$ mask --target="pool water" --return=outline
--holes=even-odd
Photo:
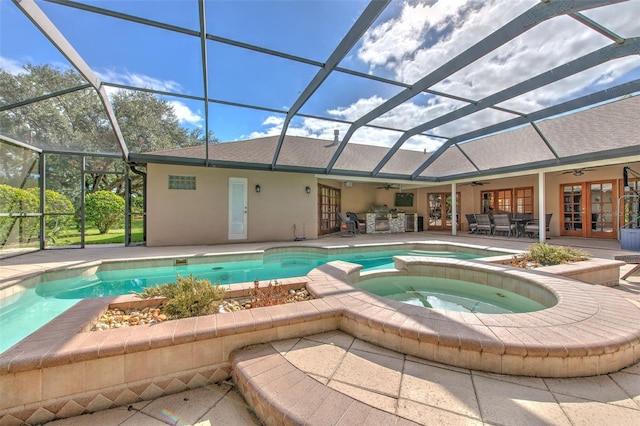
[[[440,309],[461,312],[495,314],[531,312],[546,309],[544,305],[521,295],[498,288],[466,281],[441,278],[414,276],[393,276],[373,278],[358,283],[358,287],[369,292],[392,300],[433,309]]]
[[[99,272],[93,275],[45,282],[15,295],[0,300],[0,353],[4,351],[83,299],[88,298],[130,294],[134,292],[142,292],[144,288],[176,281],[177,275],[186,276],[191,275],[224,285],[243,282],[264,281],[303,276],[319,265],[335,260],[342,260],[362,265],[364,270],[388,269],[394,267],[393,255],[410,255],[444,257],[463,259],[479,258],[483,256],[459,252],[451,252],[412,250],[389,250],[382,251],[329,255],[301,252],[291,252],[265,255],[263,260],[227,262],[167,267],[129,269]]]

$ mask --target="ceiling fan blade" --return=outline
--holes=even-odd
[[[382,186],[377,187],[377,189],[383,189],[387,190],[392,189],[400,189],[400,186],[396,184],[385,184]]]
[[[598,170],[595,168],[578,168],[576,169],[570,170],[562,172],[562,174],[572,174],[575,176],[581,176],[586,172]]]

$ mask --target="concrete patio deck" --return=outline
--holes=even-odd
[[[301,403],[308,404],[310,424],[569,424],[640,424],[640,363],[611,374],[575,379],[556,379],[507,376],[445,366],[378,347],[338,331],[269,343],[258,349],[264,351],[260,362],[274,362],[285,367],[291,377],[306,377],[318,384],[299,400],[278,399],[278,403],[286,407]],[[226,382],[113,409],[51,422],[55,425],[80,425],[243,424],[260,424],[233,384]],[[92,248],[84,250],[53,250],[2,260],[1,284],[38,269],[99,259],[122,257],[122,248]],[[533,240],[495,237],[455,236],[427,232],[387,236],[361,235],[353,239],[329,238],[293,243],[301,245],[328,245],[427,240],[432,239],[524,250]],[[553,238],[549,243],[583,248],[597,257],[612,259],[616,256],[630,253],[619,249],[618,241]],[[153,257],[202,252],[203,247],[139,248],[126,249],[128,257]],[[631,301],[640,307],[640,277],[630,276],[617,287],[605,290]],[[206,247],[207,253],[252,250],[270,247],[278,244],[264,243]],[[282,373],[273,382],[273,386],[289,386]],[[344,417],[334,418],[337,406],[343,407]],[[621,270],[621,276],[634,266],[630,265]]]

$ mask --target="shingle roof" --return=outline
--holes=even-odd
[[[573,156],[577,153],[596,153],[618,148],[632,148],[640,145],[640,132],[638,128],[640,113],[640,96],[633,96],[569,115],[561,116],[536,123],[551,148],[531,125],[450,147],[420,174],[420,178],[433,179],[486,172],[495,169],[557,160],[552,150],[556,151],[560,158]],[[311,169],[316,172],[325,170],[337,147],[334,141],[286,135],[275,168],[288,168]],[[248,140],[209,145],[209,159],[214,162],[229,162],[239,167],[252,165],[270,166],[278,143],[278,135]],[[348,143],[331,173],[358,173],[368,176],[389,150],[385,147]],[[430,157],[432,153],[404,150],[400,149],[381,170],[381,175],[407,178]],[[205,159],[205,148],[200,146],[152,153],[156,155],[186,158]]]
[[[277,162],[278,166],[289,166],[324,170],[338,147],[332,141],[314,138],[309,138],[297,136],[286,136]],[[209,145],[209,158],[214,161],[237,162],[270,165],[279,139],[278,135],[253,139],[215,144]],[[389,148],[351,143],[347,145],[335,167],[336,171],[343,170],[369,172],[388,151]],[[394,158],[384,167],[383,173],[408,174],[421,164],[428,156],[428,154],[405,150],[400,150]],[[157,155],[205,159],[205,147],[199,146],[180,149],[169,150],[151,153]]]
[[[541,122],[539,126],[542,131],[561,157],[569,156],[584,152],[594,152],[640,145],[640,95],[622,99],[618,101],[554,119]]]

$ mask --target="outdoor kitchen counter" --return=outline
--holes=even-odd
[[[371,234],[378,233],[402,233],[406,231],[406,217],[405,213],[379,213],[366,213],[366,232]]]

